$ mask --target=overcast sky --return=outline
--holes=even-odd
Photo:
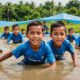
[[[22,0],[24,3],[25,1],[30,2],[32,1],[35,2],[36,5],[39,5],[41,3],[45,3],[45,1],[53,1],[51,0]],[[4,3],[8,2],[17,3],[20,1],[22,1],[20,0],[0,0],[0,2],[4,4]],[[55,3],[56,4],[59,2],[61,2],[64,6],[65,4],[66,3],[71,0],[53,0]]]

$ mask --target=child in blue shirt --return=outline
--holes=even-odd
[[[5,27],[4,28],[4,32],[1,36],[0,38],[8,39],[8,38],[10,35],[9,31],[9,27],[7,26]]]
[[[23,37],[26,37],[26,34],[25,29],[21,29],[21,33]]]
[[[78,49],[80,49],[80,35],[76,40],[75,48]]]
[[[66,38],[68,41],[69,39],[69,43],[70,42],[76,41],[76,37],[74,36],[74,32],[73,28],[69,28],[71,29],[68,29],[68,34]]]
[[[12,39],[13,44],[14,43],[19,43],[23,42],[23,38],[21,33],[19,31],[19,26],[16,24],[12,26],[12,30],[13,32],[9,37],[7,41],[9,44]]]
[[[42,42],[43,34],[43,24],[42,26],[41,22],[37,21],[32,21],[34,22],[29,23],[27,27],[27,33],[26,31],[27,34],[26,35],[29,40],[26,42],[20,45],[15,49],[8,53],[3,55],[4,56],[0,56],[0,62],[12,56],[13,55],[17,58],[21,57],[19,56],[24,56],[24,59],[22,61],[23,64],[45,64],[46,60],[47,60],[47,61],[50,65],[51,66],[55,66],[55,59],[54,54],[53,54],[51,49],[48,44],[43,41]]]
[[[53,23],[51,26],[50,33],[51,31],[50,37],[51,35],[52,41],[51,39],[48,43],[52,50],[55,56],[56,60],[63,60],[64,59],[63,56],[65,52],[65,51],[69,51],[72,57],[73,62],[74,66],[77,66],[76,53],[75,55],[74,50],[72,46],[69,42],[70,41],[68,41],[64,38],[66,38],[66,28],[63,22],[55,22],[57,23]]]

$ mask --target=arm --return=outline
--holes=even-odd
[[[56,62],[52,63],[51,63],[49,67],[54,68],[56,67]]]
[[[9,43],[12,38],[12,35],[10,35],[7,40],[7,43]]]
[[[7,59],[12,56],[11,52],[9,52],[0,56],[0,62],[1,62]]]
[[[73,63],[76,68],[78,65],[77,60],[78,62],[77,57],[77,56],[78,55],[74,54],[72,56]]]
[[[76,50],[77,49],[80,49],[80,47],[77,45],[75,45]]]
[[[80,49],[80,37],[76,39],[75,49],[76,47],[76,49]]]

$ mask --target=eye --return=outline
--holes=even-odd
[[[38,35],[42,33],[41,32],[37,32]]]
[[[65,33],[60,33],[60,35],[65,35]]]
[[[33,30],[32,32],[31,30],[30,34],[34,34]]]
[[[52,34],[56,36],[59,34],[57,33]]]

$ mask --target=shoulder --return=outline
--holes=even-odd
[[[80,35],[79,37],[76,39],[80,39]]]
[[[63,43],[63,45],[70,45],[70,43],[66,38]]]
[[[73,38],[76,38],[75,34],[74,36],[73,34]]]
[[[43,48],[46,50],[48,50],[50,47],[48,43],[44,41],[42,41],[43,45]]]
[[[51,44],[53,43],[53,40],[50,40],[46,43]]]
[[[27,49],[28,48],[30,44],[29,45],[29,41],[28,41],[24,43],[22,43],[16,48],[23,49]]]
[[[22,37],[22,35],[19,31],[18,35],[21,35]]]

